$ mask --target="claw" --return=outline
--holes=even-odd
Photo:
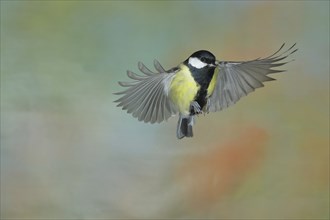
[[[201,114],[202,112],[200,105],[199,106],[198,102],[194,101],[191,103],[191,107],[194,113],[197,114]]]

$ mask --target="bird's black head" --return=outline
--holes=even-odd
[[[205,50],[201,50],[194,53],[186,60],[187,64],[188,64],[195,68],[200,69],[206,67],[215,67],[216,58],[215,57],[211,52]]]

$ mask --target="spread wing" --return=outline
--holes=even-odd
[[[219,111],[226,108],[235,103],[242,97],[255,90],[256,88],[263,87],[263,82],[268,81],[275,80],[267,75],[274,73],[282,72],[285,70],[277,70],[272,67],[278,67],[283,65],[288,62],[280,62],[298,50],[294,48],[296,44],[295,44],[288,49],[282,52],[282,50],[285,44],[283,44],[280,49],[270,56],[263,58],[259,58],[254,60],[241,62],[219,61],[218,67],[219,71],[217,78],[215,89],[208,101],[207,110],[212,112]]]
[[[153,72],[146,67],[143,63],[139,62],[138,65],[139,70],[143,73],[143,75],[139,75],[130,71],[126,71],[129,78],[134,80],[131,82],[119,82],[119,85],[127,89],[123,91],[115,94],[123,96],[115,101],[119,103],[117,106],[128,112],[141,121],[154,123],[156,122],[160,123],[176,113],[177,111],[168,96],[168,90],[172,79],[175,74],[175,69],[173,69],[166,71],[156,59],[154,62],[154,66],[157,72]]]

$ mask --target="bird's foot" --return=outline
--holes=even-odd
[[[194,101],[191,103],[191,108],[195,115],[196,114],[200,114],[204,112],[201,110],[200,104],[199,106],[198,102]]]

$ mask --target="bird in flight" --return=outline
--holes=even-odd
[[[215,112],[220,111],[236,103],[241,97],[245,96],[257,88],[264,86],[262,82],[275,80],[268,75],[275,73],[283,72],[284,70],[273,69],[289,62],[284,60],[297,51],[296,44],[284,50],[285,43],[277,51],[268,57],[245,61],[219,61],[211,52],[204,50],[196,51],[184,61],[177,66],[166,71],[157,60],[154,60],[154,65],[156,72],[150,70],[141,62],[138,63],[138,67],[142,74],[137,74],[127,70],[127,76],[133,80],[130,82],[118,82],[126,90],[114,94],[122,96],[115,101],[121,108],[131,114],[140,121],[153,123],[165,121],[172,116],[179,115],[176,134],[178,139],[193,136],[193,126],[195,122],[195,116],[204,113]]]

